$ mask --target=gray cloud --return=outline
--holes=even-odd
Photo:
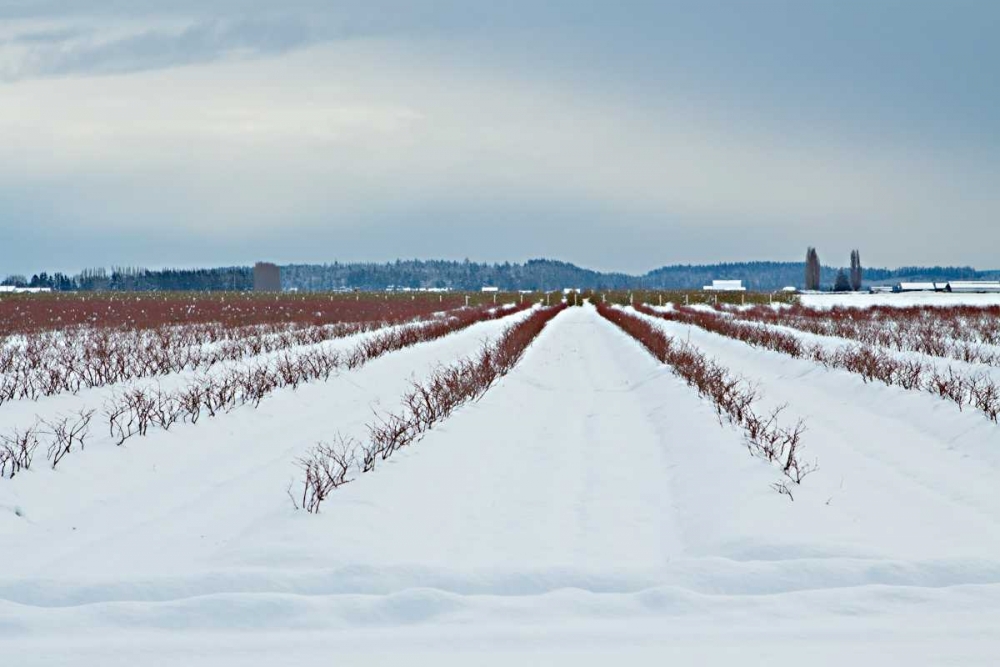
[[[60,29],[34,30],[17,33],[6,42],[15,45],[41,45],[64,44],[74,39],[79,38],[84,35],[84,31],[79,29],[67,28]]]
[[[273,251],[284,261],[443,255],[491,260],[547,254],[611,269],[642,271],[663,262],[799,257],[808,243],[842,255],[859,243],[869,263],[993,263],[999,242],[1000,82],[990,65],[1000,60],[1000,5],[989,0],[871,0],[865,3],[713,0],[501,2],[382,0],[288,0],[270,7],[248,0],[10,0],[0,3],[0,141],[0,233],[0,272],[45,269],[58,256],[66,269],[97,263],[223,263],[252,260]]]
[[[20,33],[11,38],[9,43],[26,48],[2,76],[9,81],[27,78],[78,73],[93,74],[125,73],[210,62],[235,54],[252,57],[278,55],[316,42],[321,38],[301,19],[288,17],[277,19],[203,20],[173,31],[165,28],[143,30],[136,33],[110,37],[91,31],[68,29]],[[330,40],[334,36],[326,33],[323,37]]]

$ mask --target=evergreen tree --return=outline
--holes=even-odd
[[[843,269],[840,269],[837,274],[834,285],[833,291],[838,292],[844,292],[851,291],[852,289],[849,278]]]

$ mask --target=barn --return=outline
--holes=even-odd
[[[1000,293],[1000,281],[949,281],[946,285],[945,290],[949,292],[958,293]]]
[[[908,292],[931,292],[938,291],[937,283],[932,282],[899,282],[893,288],[893,292],[899,293]]]

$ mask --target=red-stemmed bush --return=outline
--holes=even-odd
[[[521,322],[506,329],[495,343],[485,346],[477,356],[436,370],[426,382],[413,384],[404,396],[402,412],[379,415],[368,426],[369,436],[366,444],[353,446],[350,459],[364,473],[374,470],[378,463],[387,459],[397,451],[415,442],[435,425],[452,414],[461,405],[481,398],[496,381],[512,370],[527,348],[548,322],[568,306],[562,305],[539,309]],[[333,453],[342,451],[343,447],[331,447],[320,443],[301,466],[304,472],[302,501],[294,504],[316,514],[329,492],[346,482],[346,470],[338,477],[339,483],[330,482],[331,477],[326,471],[328,466],[341,472],[340,462],[349,458],[333,459]],[[345,443],[343,436],[338,436],[338,442]]]
[[[795,483],[800,483],[805,476],[816,469],[816,465],[804,463],[801,459],[801,437],[805,429],[801,419],[791,428],[780,427],[777,419],[783,407],[766,414],[756,412],[753,407],[759,396],[759,389],[744,379],[736,376],[689,343],[676,341],[645,319],[632,315],[617,307],[597,304],[598,313],[635,339],[660,361],[668,365],[674,373],[711,401],[719,416],[742,429],[748,448],[752,454],[781,465],[783,473]]]
[[[899,333],[876,338],[880,343],[862,342],[843,346],[830,350],[818,343],[807,346],[792,334],[773,329],[771,324],[749,323],[746,316],[732,318],[729,311],[710,312],[679,308],[668,311],[658,311],[642,305],[634,307],[641,314],[691,325],[758,347],[784,353],[794,357],[806,357],[828,368],[842,369],[859,375],[866,383],[876,381],[910,390],[925,391],[952,402],[961,410],[967,405],[973,405],[991,420],[997,423],[1000,409],[1000,386],[987,374],[964,374],[950,366],[942,369],[933,364],[895,356],[878,345],[891,343],[898,348],[903,345],[895,338]],[[933,356],[943,356],[942,348],[928,341],[940,334],[928,322],[936,315],[924,309],[893,309],[880,312],[879,318],[887,319],[889,313],[896,314],[901,322],[917,322],[910,329],[918,330],[921,343],[912,345],[914,349]],[[839,332],[865,318],[854,309],[835,309],[828,314]],[[825,324],[816,310],[793,307],[792,312],[810,314],[802,316],[817,333]],[[754,319],[775,322],[781,321],[771,308],[757,307],[749,311]],[[941,316],[945,324],[932,325],[954,333],[956,313]],[[969,359],[981,354],[976,346],[968,345],[963,350]],[[860,340],[872,339],[859,334],[850,337]],[[992,332],[991,328],[980,321],[982,330]],[[956,308],[960,312],[969,317],[968,309]]]

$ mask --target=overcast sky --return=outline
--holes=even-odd
[[[640,272],[665,264],[763,259],[802,260],[807,245],[816,245],[825,264],[845,265],[854,246],[867,265],[966,264],[1000,269],[1000,3],[989,0],[712,0],[670,1],[508,0],[504,2],[385,0],[246,2],[238,0],[0,0],[0,274],[105,265],[186,266],[247,263],[260,259],[288,262],[445,258],[499,261],[551,256],[598,269]]]

